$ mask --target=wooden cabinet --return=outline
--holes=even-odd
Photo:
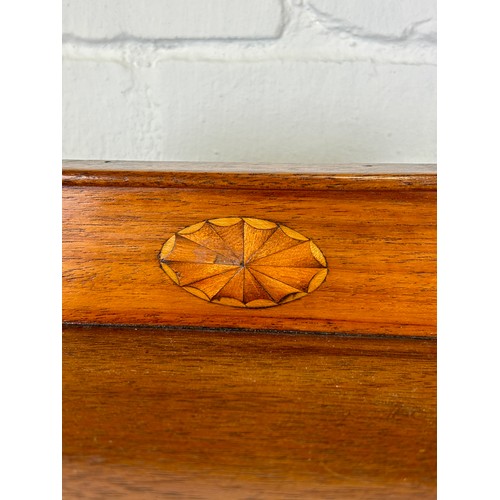
[[[430,165],[269,166],[115,162],[66,162],[63,175],[63,236],[64,404],[63,437],[65,498],[160,498],[174,496],[193,498],[435,498],[436,488],[436,170]]]

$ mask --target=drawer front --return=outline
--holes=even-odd
[[[150,180],[140,185],[127,181],[126,174],[114,172],[112,181],[79,180],[71,173],[63,189],[63,320],[67,322],[105,324],[184,326],[396,335],[431,336],[436,334],[436,185],[411,187],[403,182],[396,186],[387,178],[385,189],[361,182],[335,189],[336,184],[309,184],[269,183],[268,176],[262,176],[262,188],[252,177],[252,185],[208,183],[203,173],[198,173],[199,181],[177,187],[172,179],[159,186]],[[235,307],[236,302],[212,300],[188,289],[166,271],[161,252],[166,242],[176,235],[179,241],[201,244],[202,232],[192,237],[192,242],[181,234],[187,227],[218,219],[229,220],[267,221],[268,227],[289,228],[301,249],[311,244],[325,257],[317,267],[325,266],[321,283],[297,293],[294,300],[276,298],[275,304],[254,302],[254,307]],[[299,288],[293,261],[300,257],[285,251],[276,258],[268,259],[263,282]],[[173,271],[181,277],[186,267],[184,263]],[[193,268],[202,270],[206,255]],[[194,280],[214,275],[211,269],[207,276],[195,275]],[[204,244],[213,249],[214,242]]]

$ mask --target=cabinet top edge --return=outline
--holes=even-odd
[[[74,186],[145,187],[219,189],[259,189],[338,190],[435,190],[437,185],[437,169],[435,164],[273,164],[193,162],[113,161],[95,160],[63,160],[63,185]]]

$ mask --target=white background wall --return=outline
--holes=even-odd
[[[63,0],[63,157],[69,159],[117,159],[320,163],[343,162],[436,162],[435,56],[436,48],[435,0]]]

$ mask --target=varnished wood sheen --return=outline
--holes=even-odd
[[[436,178],[433,166],[265,166],[115,162],[68,162],[63,177],[63,318],[65,322],[112,324],[195,326],[419,336],[431,336],[436,334]],[[165,278],[157,257],[167,238],[186,227],[208,219],[227,218],[236,216],[274,221],[307,236],[320,248],[327,262],[328,276],[318,289],[299,300],[263,309],[223,307],[179,291],[177,285]],[[266,276],[270,269],[260,270]]]
[[[63,471],[65,499],[124,498],[128,499],[183,498],[241,499],[256,498],[435,499],[436,475],[435,340],[428,340],[300,334],[260,334],[189,330],[136,329],[65,327],[63,338]]]
[[[69,186],[100,186],[227,189],[269,189],[274,190],[280,187],[299,190],[436,190],[436,166],[432,164],[415,165],[383,164],[302,165],[286,164],[271,165],[265,164],[231,163],[152,162],[114,161],[82,161],[72,160],[63,162],[63,184]]]

